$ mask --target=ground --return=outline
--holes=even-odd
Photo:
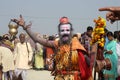
[[[54,80],[54,79],[53,75],[52,77],[50,73],[52,72],[45,70],[34,70],[30,69],[29,71],[28,69],[27,80]]]

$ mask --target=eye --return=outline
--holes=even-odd
[[[70,29],[65,30],[68,31],[70,31]]]
[[[64,30],[59,30],[62,32],[64,32]]]

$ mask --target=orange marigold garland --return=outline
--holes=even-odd
[[[91,45],[95,43],[98,43],[98,46],[103,47],[104,47],[105,40],[104,37],[105,32],[104,29],[106,26],[106,20],[104,18],[98,17],[97,21],[96,19],[94,19],[95,25],[95,27],[92,34],[92,38]]]

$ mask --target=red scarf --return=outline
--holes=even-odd
[[[91,73],[90,67],[87,66],[83,53],[81,50],[78,50],[78,57],[79,55],[78,60],[79,60],[78,63],[79,61],[79,66],[81,74],[81,80],[88,80],[89,77],[92,76],[92,71]]]

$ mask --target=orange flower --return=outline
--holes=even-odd
[[[106,22],[104,18],[98,17],[97,21],[96,19],[94,19],[95,25],[95,27],[92,34],[93,37],[92,38],[91,44],[96,43],[97,42],[99,46],[104,47],[104,43],[105,41],[102,35],[104,35],[105,34],[104,29],[106,26]]]

